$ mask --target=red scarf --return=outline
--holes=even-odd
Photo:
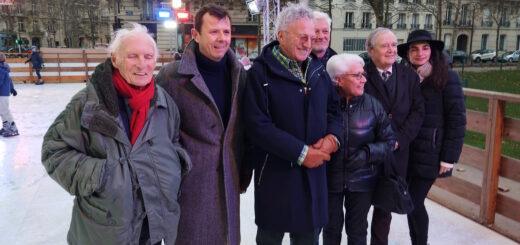
[[[131,144],[134,145],[146,121],[150,103],[154,95],[154,79],[152,78],[150,82],[143,87],[138,87],[131,85],[123,78],[118,69],[114,69],[114,72],[112,78],[115,88],[119,94],[128,99],[128,104],[132,112],[130,120]]]

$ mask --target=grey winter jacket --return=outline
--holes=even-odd
[[[117,93],[112,82],[112,63],[108,60],[98,66],[86,88],[77,93],[51,126],[45,135],[42,150],[42,162],[50,176],[71,194],[75,196],[71,223],[67,239],[69,244],[138,244],[144,218],[147,216],[150,240],[152,244],[159,242],[164,238],[165,244],[175,244],[180,211],[178,201],[179,189],[182,176],[189,170],[191,163],[187,153],[179,146],[179,112],[173,100],[158,85],[150,107],[148,118],[136,143],[132,146],[124,128],[117,97]]]

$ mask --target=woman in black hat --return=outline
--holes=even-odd
[[[426,112],[422,126],[417,137],[410,145],[410,156],[408,168],[408,182],[410,194],[414,202],[415,210],[407,216],[412,244],[427,244],[428,234],[428,215],[424,205],[425,198],[436,178],[450,176],[454,165],[458,161],[462,148],[466,122],[464,98],[460,81],[458,76],[454,71],[450,70],[443,54],[444,43],[433,39],[428,31],[422,30],[415,30],[409,34],[407,42],[398,46],[398,53],[403,59],[405,63],[411,67],[418,73],[421,83],[421,91],[424,98]]]

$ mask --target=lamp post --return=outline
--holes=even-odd
[[[176,33],[177,26],[178,26],[176,21],[172,20],[166,20],[164,23],[165,28],[170,30],[170,41],[169,39],[170,47],[170,52],[173,57],[173,53],[174,55],[173,51],[174,46],[173,39],[174,33]]]

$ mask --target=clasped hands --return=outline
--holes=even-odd
[[[329,161],[331,157],[331,154],[337,151],[339,147],[335,137],[331,134],[329,134],[320,139],[312,145],[308,147],[308,150],[302,165],[308,168],[314,168],[318,167],[324,163],[325,161]]]

